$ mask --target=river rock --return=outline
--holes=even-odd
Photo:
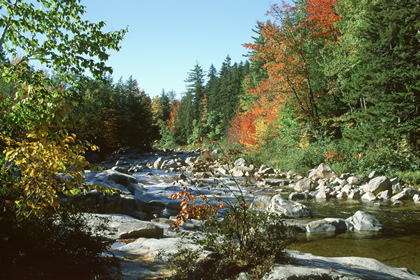
[[[246,162],[246,160],[242,158],[237,159],[234,163],[235,168],[236,167],[239,166],[244,166]]]
[[[325,186],[321,186],[318,192],[315,197],[316,199],[321,200],[325,200],[327,197],[326,188]]]
[[[306,231],[310,233],[319,232],[340,232],[348,230],[352,230],[354,228],[352,224],[349,222],[343,219],[337,218],[326,218],[321,220],[309,222],[306,226]]]
[[[259,175],[266,175],[275,174],[275,170],[271,167],[267,165],[261,165],[257,173]]]
[[[343,191],[339,192],[336,196],[336,198],[341,199],[345,198],[349,195],[348,194],[346,191]]]
[[[118,271],[110,275],[112,279],[127,280],[150,279],[170,279],[173,275],[173,271],[167,267],[167,261],[170,255],[176,253],[179,248],[197,250],[199,246],[187,243],[183,239],[176,237],[158,239],[152,238],[139,238],[133,242],[126,244],[122,244],[113,247],[111,252],[113,256],[123,260],[120,264]],[[204,251],[200,259],[203,259],[207,253]]]
[[[321,178],[328,178],[328,179],[336,175],[335,173],[329,165],[324,163],[321,163],[316,169],[316,175]]]
[[[294,188],[297,192],[312,191],[314,188],[314,184],[312,180],[308,178],[303,178],[303,179],[297,182]]]
[[[354,215],[346,219],[349,222],[353,225],[355,230],[362,231],[378,231],[383,230],[384,226],[378,219],[373,216],[362,211],[357,211]]]
[[[306,206],[300,203],[293,201],[291,201],[279,194],[276,194],[271,200],[269,205],[267,209],[268,212],[277,214],[284,217],[292,218],[311,217],[312,213],[310,209]]]
[[[151,222],[143,221],[134,218],[126,215],[116,214],[84,214],[87,220],[87,224],[92,227],[97,227],[105,223],[109,228],[103,232],[98,231],[93,233],[98,234],[108,239],[115,240],[119,239],[138,238],[142,237],[151,238],[162,238],[164,229],[160,227]]]
[[[400,192],[403,191],[404,187],[399,183],[398,183],[394,185],[392,185],[392,192],[395,194]]]
[[[351,190],[349,194],[348,195],[348,199],[359,199],[361,196],[359,190]]]
[[[379,192],[378,198],[386,200],[390,199],[392,195],[392,191],[391,190],[388,190],[384,191],[380,193]]]
[[[404,191],[401,192],[396,194],[391,197],[391,201],[395,201],[408,200],[412,198]]]
[[[361,179],[355,176],[349,176],[351,177],[347,178],[347,181],[349,185],[359,185],[361,183]]]
[[[374,194],[370,192],[367,192],[361,196],[362,201],[363,200],[372,201],[376,200],[376,198],[375,194]]]
[[[182,166],[182,163],[177,161],[174,159],[168,159],[163,161],[160,167],[162,169],[168,170],[169,169],[174,169],[178,168]]]
[[[153,164],[153,168],[156,169],[161,169],[161,167],[164,161],[164,158],[160,157],[156,159]]]
[[[390,180],[387,177],[383,176],[379,176],[381,177],[377,177],[371,180],[368,185],[364,186],[364,190],[367,192],[370,192],[376,195],[381,192],[387,190],[392,190],[392,184]]]
[[[420,203],[420,195],[419,194],[415,194],[413,197],[413,201],[416,203]]]
[[[129,172],[130,166],[115,166],[110,169],[113,170],[114,170],[121,173],[129,174]]]
[[[280,279],[284,280],[307,279],[324,279],[331,280],[335,279],[350,280],[361,280],[365,279],[386,280],[400,280],[404,279],[409,280],[419,279],[418,275],[404,268],[396,268],[388,266],[374,259],[357,257],[322,257],[296,251],[286,250],[291,264],[275,264],[267,274],[261,280],[276,280]]]
[[[340,186],[342,187],[347,184],[347,181],[344,179],[338,178],[336,178],[329,183],[333,186]]]
[[[113,189],[111,188],[117,189],[127,194],[131,193],[127,190],[127,186],[132,183],[138,183],[137,179],[130,175],[116,171],[116,170],[109,169],[104,171],[86,171],[84,175],[86,181],[86,185],[97,185],[102,186],[106,188]]]

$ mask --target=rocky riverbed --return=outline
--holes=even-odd
[[[349,201],[372,204],[379,210],[400,207],[409,204],[420,210],[419,190],[403,185],[396,180],[372,173],[362,178],[349,174],[335,174],[328,165],[322,164],[310,172],[306,178],[290,172],[283,172],[265,165],[258,167],[250,165],[242,158],[229,165],[218,161],[204,161],[195,153],[156,152],[141,155],[133,153],[117,154],[100,164],[102,170],[85,171],[86,184],[116,189],[117,193],[107,195],[95,190],[73,198],[71,202],[85,209],[95,209],[96,214],[86,214],[92,226],[106,219],[109,229],[101,234],[115,242],[109,254],[122,259],[121,270],[112,277],[116,279],[128,280],[135,279],[158,279],[170,275],[171,271],[164,265],[168,254],[174,252],[181,241],[178,232],[169,228],[180,209],[179,200],[168,199],[172,194],[187,188],[194,193],[205,194],[211,198],[219,198],[225,201],[234,200],[237,195],[245,195],[252,207],[281,215],[288,222],[300,228],[300,233],[308,240],[321,234],[327,235],[330,240],[342,234],[352,234],[362,236],[367,233],[380,233],[387,229],[388,225],[376,217],[374,210],[368,212],[361,210],[323,217],[312,207],[306,205],[323,205],[337,201]],[[371,258],[362,258],[358,256],[334,257],[320,257],[291,250],[287,252],[294,261],[293,265],[277,265],[262,279],[310,279],[314,277],[325,279],[420,279],[416,273],[404,268],[396,268],[388,266]],[[195,231],[198,227],[199,221],[193,221],[183,224],[181,231]],[[212,152],[211,157],[218,158],[217,150]],[[248,279],[244,273],[237,279]],[[182,244],[182,246],[195,246],[192,244]],[[419,227],[417,233],[420,238]],[[420,261],[420,257],[414,255]]]

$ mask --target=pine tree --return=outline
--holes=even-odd
[[[352,38],[360,38],[355,46],[356,50],[357,64],[343,80],[344,94],[344,100],[352,109],[356,130],[352,131],[353,135],[356,131],[363,133],[363,137],[368,144],[373,145],[379,144],[381,140],[385,140],[387,145],[408,142],[417,150],[419,146],[420,100],[420,58],[419,54],[420,46],[420,7],[417,0],[401,0],[393,1],[380,0],[367,3],[364,7],[365,11],[364,16],[358,18],[357,27],[349,30],[354,33]]]

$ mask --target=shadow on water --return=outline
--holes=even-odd
[[[344,233],[302,234],[299,235],[296,243],[289,248],[292,249],[327,257],[337,257],[352,256],[374,258],[388,265],[396,267],[404,267],[414,271],[419,274],[420,270],[420,206],[408,201],[401,206],[393,206],[386,203],[369,203],[360,201],[344,200],[329,200],[324,202],[308,201],[302,203],[308,206],[314,212],[314,218],[310,220],[317,220],[329,217],[332,218],[347,218],[353,215],[356,211],[361,210],[372,215],[377,218],[385,225],[385,229],[380,232],[348,232]]]

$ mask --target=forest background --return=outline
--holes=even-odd
[[[206,73],[200,64],[195,64],[185,79],[187,90],[178,100],[174,91],[166,92],[152,99],[146,94],[132,77],[125,81],[114,82],[110,74],[91,79],[71,71],[50,73],[51,88],[58,92],[72,92],[71,98],[63,98],[61,110],[66,110],[65,125],[68,132],[99,147],[104,155],[125,147],[137,150],[147,150],[153,146],[164,147],[191,145],[210,149],[222,145],[242,152],[255,163],[264,162],[278,168],[304,172],[322,162],[329,162],[337,172],[365,172],[375,170],[418,183],[418,175],[408,171],[419,170],[419,137],[420,45],[419,41],[420,19],[419,7],[417,1],[394,1],[308,0],[295,2],[293,6],[283,3],[273,5],[267,13],[270,17],[269,21],[256,23],[254,41],[243,45],[249,49],[248,60],[233,63],[228,55],[218,71],[213,64]],[[20,139],[27,132],[28,116],[20,116],[22,121],[17,122],[16,104],[22,105],[25,96],[12,99],[18,85],[2,80],[1,133]],[[69,77],[78,81],[77,85],[66,83]]]

